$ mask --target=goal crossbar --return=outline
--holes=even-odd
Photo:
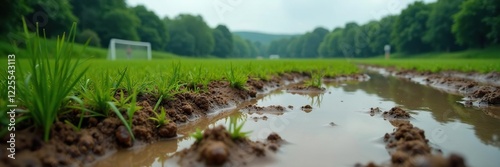
[[[132,41],[119,39],[113,38],[110,41],[108,55],[108,59],[111,60],[116,60],[116,43],[118,43],[128,45],[143,46],[147,47],[147,59],[150,60],[152,59],[151,48],[151,44],[148,42]]]

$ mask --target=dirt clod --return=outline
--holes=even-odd
[[[223,164],[227,161],[229,154],[227,146],[223,143],[219,141],[214,141],[213,143],[209,144],[208,145],[203,151],[203,156],[205,160],[205,164],[208,165],[218,165],[218,166]]]
[[[277,134],[271,134],[266,142],[253,142],[246,138],[240,139],[232,139],[228,131],[222,126],[218,126],[211,129],[206,129],[203,134],[203,138],[199,141],[195,142],[190,148],[181,151],[177,154],[180,159],[178,163],[181,166],[196,166],[204,164],[210,166],[214,165],[217,166],[241,166],[248,163],[248,160],[252,160],[258,157],[265,156],[269,152],[275,152],[279,147],[282,140]],[[199,163],[197,165],[192,163]]]
[[[167,124],[160,127],[159,126],[158,133],[160,137],[169,138],[177,136],[177,127],[175,123],[173,122],[171,122]]]
[[[132,139],[131,135],[130,134],[125,126],[121,126],[119,127],[118,127],[115,133],[116,138],[119,143],[120,144],[125,147],[129,147],[133,146]]]
[[[384,112],[384,117],[387,117],[399,119],[406,119],[411,118],[410,114],[406,111],[398,107],[393,107],[392,109],[386,112]]]

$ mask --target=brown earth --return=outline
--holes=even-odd
[[[262,115],[265,113],[270,114],[281,115],[288,110],[284,107],[279,105],[273,105],[265,107],[254,105],[249,105],[247,106],[242,108],[241,110],[242,112],[246,112],[250,114],[254,114]]]
[[[179,158],[178,165],[183,166],[243,166],[250,162],[266,155],[277,151],[283,141],[280,136],[274,133],[270,134],[265,142],[255,142],[246,138],[240,139],[232,139],[229,133],[224,126],[218,126],[214,128],[205,130],[203,134],[203,139],[197,141],[189,148],[176,153]]]
[[[474,72],[467,73],[454,71],[445,71],[436,73],[428,72],[421,72],[414,70],[401,70],[391,67],[363,66],[363,68],[378,71],[383,70],[391,75],[401,78],[418,81],[422,79],[420,83],[426,84],[438,89],[451,93],[461,95],[467,98],[466,105],[482,106],[500,106],[500,72],[492,72],[485,74]]]
[[[386,164],[378,165],[372,162],[368,163],[367,165],[357,164],[356,167],[364,167],[362,166],[371,167],[383,166],[400,167],[417,167],[422,166],[445,167],[465,167],[465,162],[464,158],[456,154],[452,154],[447,158],[442,156],[439,150],[435,151],[428,144],[429,140],[425,136],[425,131],[413,126],[410,121],[404,119],[410,118],[409,113],[400,108],[394,107],[389,111],[383,112],[391,115],[395,115],[397,119],[390,120],[391,124],[396,127],[395,131],[391,133],[386,133],[383,137],[383,139],[386,144],[386,148],[391,156],[390,164]],[[377,112],[377,108],[372,108],[372,112]]]
[[[269,81],[262,81],[257,79],[249,78],[246,85],[246,89],[242,90],[231,88],[227,81],[214,81],[209,84],[207,92],[199,93],[190,92],[187,87],[185,93],[176,94],[174,98],[170,100],[163,100],[160,105],[167,110],[168,119],[171,120],[169,124],[158,127],[154,121],[149,119],[154,116],[152,108],[158,100],[150,94],[139,94],[137,98],[138,106],[143,107],[134,114],[132,130],[135,136],[135,142],[115,114],[111,114],[106,118],[85,118],[80,131],[75,130],[70,125],[60,122],[56,122],[51,129],[51,139],[45,143],[42,139],[41,129],[37,129],[28,124],[23,126],[15,127],[22,130],[16,131],[16,160],[8,159],[6,149],[0,149],[0,166],[70,166],[74,165],[79,166],[92,163],[98,158],[115,150],[131,147],[135,145],[155,142],[163,138],[169,138],[177,136],[177,126],[181,126],[184,123],[206,115],[213,110],[225,107],[256,97],[257,92],[265,92],[266,90],[276,88],[304,77],[304,73],[287,73],[272,77]],[[68,120],[74,124],[78,124],[79,116],[79,111],[71,111],[70,113],[59,118],[58,120]],[[7,148],[6,142],[1,142],[0,148]],[[7,141],[9,136],[5,136],[2,141]],[[117,93],[114,97],[118,98],[121,96]],[[127,120],[126,114],[123,114]]]

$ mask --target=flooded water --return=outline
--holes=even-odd
[[[371,107],[378,107],[385,111],[397,106],[410,110],[412,117],[411,123],[424,130],[431,146],[442,150],[444,154],[457,153],[464,156],[468,165],[473,166],[493,167],[500,165],[500,121],[498,117],[500,110],[493,108],[482,109],[465,107],[460,103],[462,97],[445,93],[432,88],[404,80],[372,74],[370,81],[324,85],[328,91],[323,94],[294,94],[288,93],[284,90],[277,90],[268,95],[240,105],[256,104],[260,106],[278,105],[287,106],[292,105],[295,109],[286,111],[281,114],[271,113],[261,114],[241,112],[237,109],[219,113],[182,127],[179,130],[184,137],[135,148],[118,152],[95,164],[97,166],[175,166],[175,161],[170,158],[176,152],[188,147],[195,141],[188,136],[197,128],[204,129],[208,127],[229,123],[229,116],[240,117],[247,120],[243,131],[252,131],[250,138],[254,140],[263,140],[272,132],[277,132],[287,141],[273,157],[264,162],[259,162],[258,166],[352,166],[357,163],[366,163],[370,161],[378,163],[388,162],[390,157],[385,148],[382,138],[385,133],[392,132],[394,127],[380,116],[370,116],[369,112]],[[300,107],[308,104],[312,106],[313,110],[309,112],[303,112]],[[267,119],[261,119],[265,115]]]

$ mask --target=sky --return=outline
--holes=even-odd
[[[148,9],[153,11],[162,18],[166,16],[172,18],[180,14],[188,14],[201,15],[211,28],[221,24],[226,25],[232,31],[249,31],[278,34],[301,34],[312,30],[317,27],[322,27],[331,30],[337,27],[341,27],[348,22],[354,22],[362,24],[372,20],[377,20],[387,15],[398,14],[409,4],[418,0],[126,0],[130,6],[145,5]],[[426,2],[433,2],[436,0],[422,0]]]

